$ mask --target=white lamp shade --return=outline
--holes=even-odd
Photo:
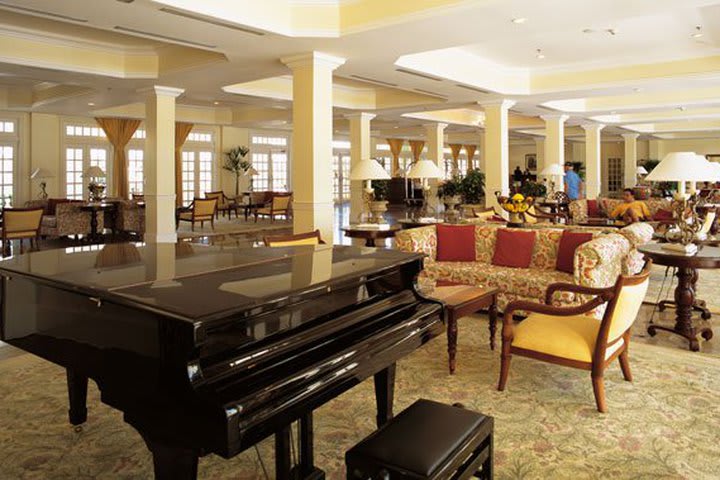
[[[440,169],[433,161],[429,160],[418,160],[411,168],[407,175],[408,178],[443,178],[444,174]]]
[[[85,176],[90,178],[105,177],[105,173],[100,167],[96,166],[90,166],[84,173]]]
[[[550,163],[544,167],[540,173],[540,175],[549,176],[564,176],[565,174],[564,169],[562,165],[557,163]]]
[[[251,166],[251,167],[244,172],[244,175],[247,176],[253,176],[258,174],[259,172]]]
[[[711,170],[712,175],[709,179],[709,181],[720,181],[720,163],[716,162],[708,162]]]
[[[386,180],[391,178],[385,169],[374,159],[362,159],[351,169],[350,176],[350,180]]]
[[[31,173],[30,178],[33,179],[41,179],[54,178],[54,174],[48,170],[44,168],[37,168]]]
[[[644,180],[651,181],[672,181],[676,182],[693,181],[709,181],[715,173],[713,169],[705,158],[692,152],[672,152],[667,154],[659,164],[648,175]]]
[[[649,172],[645,169],[645,167],[641,165],[637,167],[636,172],[637,175],[645,175]]]

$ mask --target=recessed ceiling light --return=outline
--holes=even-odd
[[[595,30],[590,28],[586,28],[582,30],[583,33],[588,34],[594,33],[597,31]]]
[[[679,106],[678,109],[680,111],[685,111],[686,109],[686,107],[684,106]]]
[[[612,36],[613,36],[617,35],[618,31],[614,28],[610,28],[606,29],[606,32]]]
[[[95,103],[93,102],[88,102],[88,104],[86,105],[91,106],[95,106]]]
[[[695,32],[691,34],[691,38],[699,38],[703,36],[702,27],[699,25],[698,24],[695,28],[696,31]]]
[[[214,101],[213,103],[214,105],[218,105],[221,103],[218,101]]]
[[[539,59],[544,59],[545,57],[545,55],[543,54],[541,49],[536,49],[536,58]]]
[[[636,87],[632,89],[634,90],[632,91],[637,92],[642,92],[644,89],[641,87]]]
[[[514,18],[510,21],[515,24],[524,24],[527,20],[527,18],[523,17],[516,17],[518,18]]]

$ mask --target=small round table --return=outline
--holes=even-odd
[[[714,336],[711,328],[707,327],[696,329],[692,321],[692,314],[696,303],[695,292],[695,285],[698,279],[698,270],[720,268],[720,247],[700,246],[697,252],[693,254],[686,254],[665,249],[659,244],[648,244],[637,247],[638,251],[657,264],[677,268],[676,274],[678,281],[674,296],[676,309],[676,322],[673,328],[653,324],[649,325],[647,330],[649,335],[654,336],[658,330],[668,331],[682,336],[689,341],[690,350],[699,351],[698,333],[706,340],[710,340]]]
[[[100,240],[100,235],[98,231],[98,213],[108,211],[115,213],[117,206],[113,203],[97,202],[99,203],[90,203],[79,206],[80,211],[90,212],[91,216],[90,223],[91,231],[88,237],[89,240],[93,242]],[[113,232],[114,230],[114,224],[113,226]]]
[[[376,240],[394,237],[397,231],[401,229],[401,227],[397,225],[384,226],[378,227],[364,227],[360,225],[351,225],[351,226],[343,228],[346,237],[365,239],[365,246],[370,247],[376,247]]]

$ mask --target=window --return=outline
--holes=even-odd
[[[0,121],[0,133],[14,133],[15,131],[15,123],[11,121]]]
[[[333,157],[334,186],[333,191],[334,201],[339,202],[348,201],[350,198],[350,180],[349,176],[351,159],[349,152],[338,152]]]
[[[279,136],[268,136],[252,135],[251,143],[258,145],[285,146],[287,146],[287,138]]]
[[[288,143],[288,138],[283,136],[251,135],[251,161],[253,166],[258,173],[252,179],[252,189],[259,191],[267,190],[278,191],[289,191],[289,159],[286,147]]]
[[[14,170],[15,148],[11,145],[0,146],[0,200],[3,206],[7,206],[12,205],[14,194]],[[10,122],[2,122],[5,123],[12,123]]]
[[[212,142],[212,134],[210,133],[205,133],[191,132],[188,136],[187,141],[194,142]]]
[[[146,131],[143,129],[138,128],[135,132],[132,137],[134,139],[145,139],[146,137]]]
[[[144,150],[135,148],[128,149],[128,180],[130,193],[139,194],[144,194]]]
[[[621,190],[623,181],[623,162],[621,158],[607,158],[607,183],[608,192],[618,192]]]
[[[195,196],[195,152],[191,151],[182,151],[182,187],[183,191],[182,194],[183,204],[187,205],[192,202]]]
[[[66,197],[73,199],[83,199],[83,149],[79,148],[66,148]]]
[[[214,167],[214,136],[212,132],[194,131],[189,134],[183,147],[182,156],[182,200],[184,205],[188,205],[196,198],[204,197],[205,193],[213,191]]]
[[[65,136],[64,146],[65,156],[64,162],[65,168],[64,176],[65,184],[65,191],[67,198],[76,199],[82,199],[87,196],[87,185],[90,179],[84,176],[84,172],[91,166],[97,166],[105,172],[105,178],[101,180],[107,185],[111,185],[112,165],[109,153],[111,146],[101,128],[91,125],[67,124],[64,126]],[[106,190],[107,195],[112,195],[111,191]]]
[[[269,190],[269,153],[253,152],[252,155],[252,162],[253,166],[258,173],[253,180],[253,187],[255,190],[264,191]]]
[[[66,136],[85,137],[92,137],[107,138],[104,132],[101,128],[84,125],[66,125]]]

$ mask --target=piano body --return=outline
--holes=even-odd
[[[212,453],[228,458],[275,434],[277,478],[325,478],[312,461],[312,411],[370,376],[374,376],[378,426],[392,417],[395,362],[444,331],[442,305],[420,296],[414,288],[414,279],[422,267],[422,256],[390,250],[333,246],[240,249],[194,245],[186,243],[149,245],[125,243],[104,245],[97,251],[77,251],[73,248],[35,252],[0,261],[0,339],[67,369],[70,423],[80,425],[87,420],[86,399],[88,378],[97,382],[104,403],[123,412],[125,420],[141,434],[153,455],[156,479],[196,479],[198,457]],[[300,419],[299,465],[291,466],[289,424]]]

